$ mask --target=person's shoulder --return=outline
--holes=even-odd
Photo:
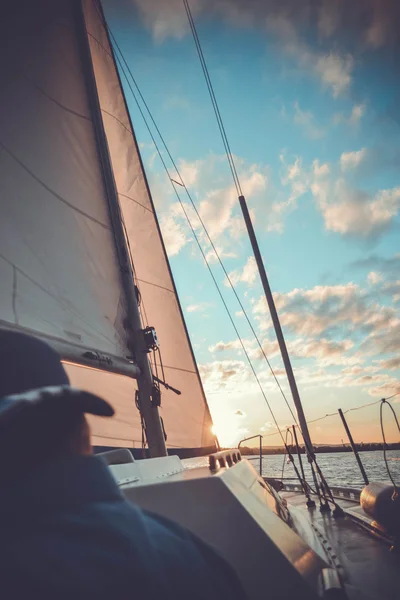
[[[246,597],[235,571],[217,550],[184,527],[166,518],[146,511],[142,511],[143,517],[151,544],[156,547],[160,562],[165,565],[168,571],[168,582],[174,581],[182,587],[186,587],[192,598],[208,598],[212,600],[219,598],[228,598],[234,600],[241,600]]]

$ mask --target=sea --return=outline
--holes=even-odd
[[[316,455],[317,461],[328,483],[333,486],[344,486],[361,489],[365,486],[356,460],[352,452],[337,452],[335,453],[321,453]],[[371,482],[383,482],[390,483],[386,468],[382,451],[366,451],[359,454],[368,477]],[[267,455],[262,457],[262,476],[267,477],[275,477],[281,479],[283,470],[283,476],[289,482],[291,478],[297,478],[292,464],[287,462],[287,458],[282,455]],[[396,484],[400,485],[400,450],[388,450],[387,455],[389,469]],[[303,464],[307,481],[312,484],[312,477],[309,465],[306,459],[302,454]],[[259,456],[247,457],[252,463],[257,471],[259,470]],[[294,457],[297,468],[298,466],[298,456]]]

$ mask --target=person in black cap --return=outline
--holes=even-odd
[[[0,593],[3,600],[24,598],[61,600],[96,599],[104,600],[151,599],[192,600],[243,599],[244,594],[236,574],[219,554],[187,530],[168,520],[140,510],[124,498],[105,463],[93,455],[85,412],[109,418],[115,412],[108,403],[95,395],[72,388],[58,356],[49,346],[34,338],[0,330]]]

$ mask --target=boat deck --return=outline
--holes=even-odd
[[[362,520],[367,521],[362,513],[362,509],[354,502],[342,498],[337,503],[346,511],[346,517],[334,518],[331,513],[321,513],[318,507],[310,510],[306,506],[304,495],[294,492],[281,491],[280,495],[286,500],[299,534],[303,537],[315,551],[322,555],[328,551],[331,559],[339,568],[350,599],[371,598],[390,600],[399,598],[400,590],[400,555],[390,551],[390,545],[386,543],[361,527]],[[361,521],[358,525],[351,517],[355,516]]]

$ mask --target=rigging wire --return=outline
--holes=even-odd
[[[169,179],[192,232],[194,238],[198,246],[207,267],[213,280],[225,309],[240,343],[246,358],[271,415],[275,425],[282,440],[285,446],[285,441],[269,402],[264,390],[240,335],[215,277],[197,235],[182,201],[176,188],[169,174],[168,168],[142,109],[130,82],[120,58],[115,54],[119,67],[125,78],[140,113],[143,119],[147,129]],[[105,24],[114,42],[115,39],[108,25],[109,24]],[[122,52],[117,45],[120,55],[123,57]],[[124,58],[122,59],[126,62]],[[187,187],[183,184],[185,188]]]
[[[298,424],[296,416],[285,394],[274,370],[268,358],[246,310],[238,294],[226,268],[191,195],[183,179],[176,163],[172,155],[145,99],[126,59],[112,31],[107,23],[105,24],[111,39],[121,58],[115,53],[116,58],[120,68],[123,73],[142,117],[168,177],[173,187],[190,228],[193,230],[188,215],[183,206],[174,184],[183,187],[215,255],[241,309],[255,339],[263,357],[266,362],[295,423]],[[160,149],[154,138],[141,107],[124,70],[125,67],[145,108],[176,173],[178,177],[179,181],[175,180],[170,176],[169,171],[162,157]],[[231,169],[234,179],[237,183],[236,187],[238,194],[242,194],[240,183],[234,163]],[[223,123],[220,130],[226,141],[226,145],[224,144],[227,154],[230,154],[233,163],[233,160]],[[222,122],[218,107],[216,109]]]
[[[235,164],[225,129],[212,83],[202,49],[195,24],[192,15],[188,0],[183,0],[184,5],[198,54],[205,79],[219,128],[234,182],[238,195],[243,195]]]
[[[379,404],[383,401],[379,400],[374,402],[365,404],[345,410],[342,414],[346,414],[352,411],[356,411],[361,409]],[[328,413],[322,416],[312,420],[308,421],[307,420],[307,424],[311,424],[322,420],[329,417],[337,416],[337,412],[334,413]],[[398,392],[386,398],[385,397],[386,403],[387,402],[398,395],[400,395],[400,392]],[[277,432],[273,432],[262,436],[264,437],[268,437],[277,435]]]
[[[389,478],[393,485],[394,489],[392,497],[392,500],[396,500],[398,497],[398,489],[391,472],[389,466],[387,458],[387,446],[384,428],[383,421],[383,407],[386,403],[388,407],[389,406],[393,414],[399,432],[400,434],[400,427],[395,410],[387,401],[389,399],[382,399],[380,402],[380,423],[382,435],[383,443],[383,453],[386,470]],[[391,398],[399,394],[397,393],[390,397]]]
[[[292,432],[288,427],[286,430],[285,443],[287,447],[288,438],[289,432],[291,436],[291,446],[293,446],[293,436]],[[284,471],[286,462],[286,448],[285,451],[283,459],[282,469],[281,476],[281,480],[283,480]]]

